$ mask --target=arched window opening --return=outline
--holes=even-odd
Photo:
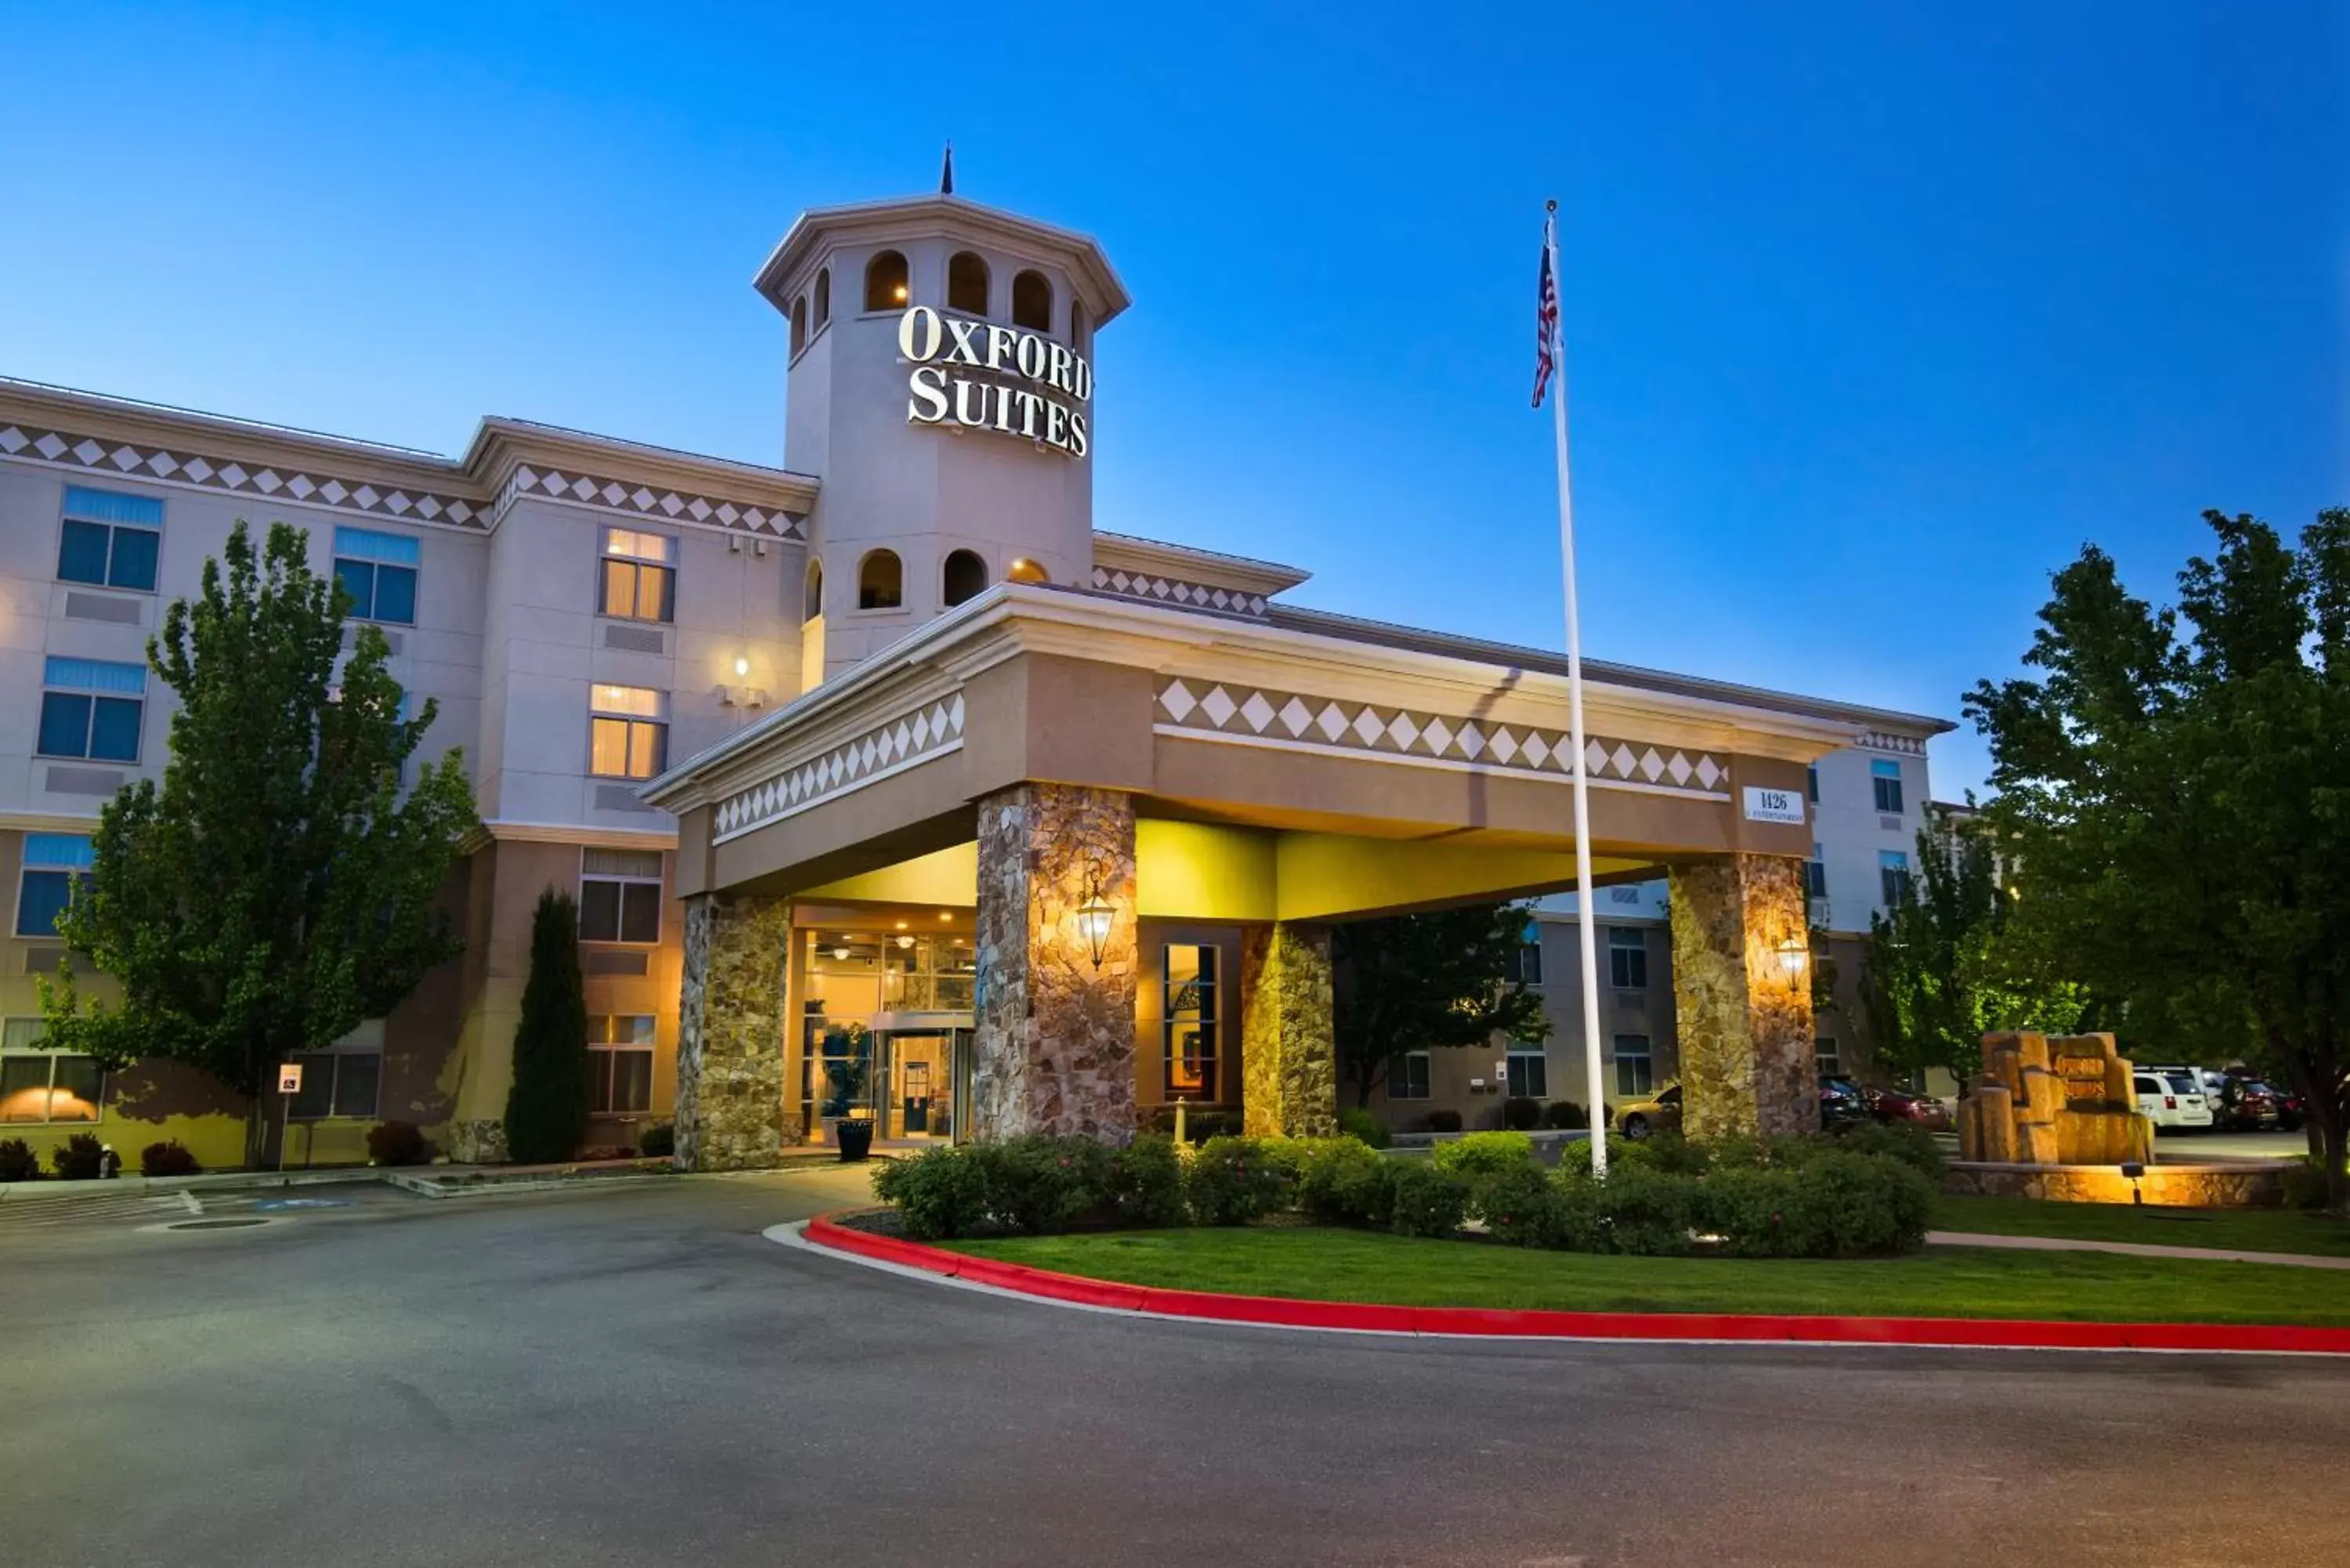
[[[815,304],[814,328],[819,331],[828,324],[830,310],[830,279],[828,267],[820,271],[815,286],[814,298]]]
[[[904,306],[909,301],[908,267],[904,254],[893,250],[885,250],[875,254],[868,262],[866,271],[864,308],[868,311],[886,311]]]
[[[801,296],[794,301],[790,313],[790,353],[795,357],[805,349],[807,337],[808,316],[806,296]]]
[[[1073,298],[1070,308],[1069,341],[1073,348],[1083,351],[1087,346],[1088,328],[1085,308],[1079,301]]]
[[[948,267],[947,303],[949,308],[968,314],[983,316],[988,313],[990,277],[987,263],[975,253],[962,251],[951,255]]]
[[[900,560],[895,551],[878,549],[865,556],[859,566],[858,582],[858,608],[863,609],[898,608],[902,604],[902,569]]]
[[[1033,560],[1023,557],[1014,559],[1006,569],[1005,579],[1010,582],[1027,584],[1050,584],[1050,578],[1044,567]]]
[[[815,619],[823,613],[823,567],[820,560],[811,560],[808,565],[804,590],[803,622]]]
[[[1014,276],[1012,291],[1012,316],[1015,326],[1044,332],[1051,331],[1053,302],[1052,286],[1043,275],[1033,270],[1024,270]]]
[[[949,607],[959,606],[983,592],[987,587],[987,569],[982,558],[974,552],[965,549],[956,549],[947,556],[943,567],[943,603]]]

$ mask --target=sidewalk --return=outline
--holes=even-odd
[[[2067,1251],[2097,1251],[2169,1260],[2241,1262],[2350,1271],[2350,1257],[2251,1251],[2213,1249],[2081,1239],[2023,1236],[1929,1231],[1924,1239],[1929,1246],[1994,1248]]]

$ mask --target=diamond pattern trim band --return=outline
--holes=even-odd
[[[30,458],[57,465],[109,474],[190,484],[203,489],[279,499],[378,517],[479,529],[488,526],[489,512],[482,502],[454,494],[344,479],[313,469],[244,463],[228,457],[118,441],[105,442],[88,435],[16,423],[0,424],[0,455]]]
[[[1564,732],[1253,687],[1201,681],[1196,679],[1166,679],[1156,701],[1169,722],[1162,729],[1419,760],[1431,760],[1551,778],[1571,777],[1571,742]],[[1584,756],[1589,779],[1704,794],[1725,799],[1729,768],[1721,756],[1700,751],[1587,735]]]
[[[1265,596],[1223,587],[1112,569],[1097,565],[1093,573],[1093,586],[1098,590],[1139,599],[1263,617],[1266,614]]]
[[[882,722],[861,734],[722,801],[715,810],[713,841],[722,841],[803,811],[905,769],[959,751],[962,742],[966,712],[964,699],[959,692]]]
[[[500,491],[499,512],[518,496],[545,497],[656,521],[689,521],[791,540],[805,540],[805,516],[775,508],[684,492],[671,491],[577,472],[538,472],[526,465],[518,465]]]

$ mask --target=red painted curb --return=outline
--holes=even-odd
[[[804,1236],[822,1247],[1045,1299],[1200,1320],[1398,1334],[1640,1341],[1733,1341],[1907,1346],[2241,1352],[2350,1355],[2350,1329],[2293,1325],[2116,1323],[2028,1320],[1717,1314],[1617,1313],[1403,1306],[1242,1295],[1132,1285],[980,1258],[839,1225],[828,1214],[808,1221]]]

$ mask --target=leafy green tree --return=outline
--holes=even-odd
[[[1496,1032],[1523,1042],[1540,1042],[1549,1031],[1539,997],[1514,978],[1516,956],[1530,916],[1527,905],[1478,905],[1338,925],[1332,933],[1335,974],[1334,1030],[1339,1065],[1364,1106],[1395,1057],[1413,1051],[1485,1044]]]
[[[387,1014],[429,970],[461,949],[438,898],[476,812],[458,752],[423,767],[403,794],[400,774],[435,717],[435,703],[406,720],[381,632],[365,626],[338,673],[348,595],[307,566],[306,534],[273,523],[259,551],[239,521],[222,557],[206,563],[199,597],[173,602],[147,649],[151,665],[177,699],[163,779],[130,784],[100,812],[92,871],[58,921],[65,942],[120,984],[120,1002],[108,1005],[77,993],[69,971],[41,985],[49,1042],[119,1068],[142,1057],[185,1062],[259,1104],[277,1062],[335,1042],[364,1020]],[[257,1159],[266,1122],[248,1117],[247,1159]]]
[[[512,1080],[504,1119],[508,1154],[519,1163],[536,1164],[562,1161],[574,1156],[586,1135],[589,1096],[587,1012],[578,950],[577,911],[573,898],[550,888],[541,895],[533,918],[531,960],[514,1043]]]
[[[1893,904],[1873,919],[1862,980],[1862,995],[1876,1055],[1888,1065],[1906,1070],[1945,1068],[1964,1083],[1981,1068],[1981,1039],[1985,1033],[2012,1029],[2068,1033],[2080,1028],[2086,1001],[2083,987],[2057,974],[2039,936],[2001,881],[1999,858],[1982,823],[1935,809],[1916,836],[1916,874],[1905,879]]]
[[[2345,1144],[2350,1126],[2350,1050],[2345,1050],[2345,1008],[2350,1005],[2350,510],[2329,509],[2301,533],[2297,548],[2253,517],[2205,514],[2220,546],[2213,558],[2192,557],[2178,576],[2178,606],[2159,610],[2123,590],[2113,560],[2093,547],[2058,575],[2026,662],[2043,674],[1975,688],[1967,709],[1991,740],[1996,795],[1986,811],[2014,852],[2022,897],[2051,933],[2064,965],[2118,1004],[2121,1038],[2135,1050],[2141,1019],[2173,1041],[2203,1029],[2202,1048],[2178,1053],[2209,1064],[2244,1046],[2309,1100],[2311,1146],[2326,1173],[2330,1207],[2350,1213]]]

